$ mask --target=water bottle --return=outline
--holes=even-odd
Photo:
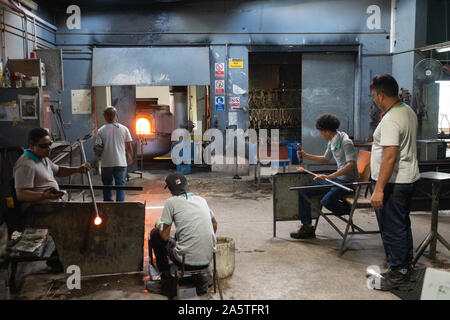
[[[301,143],[298,143],[297,146],[297,151],[301,151],[302,150],[301,147]],[[299,163],[300,165],[303,161],[303,158],[299,158]]]

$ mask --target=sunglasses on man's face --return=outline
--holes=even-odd
[[[48,142],[50,143],[41,144],[37,144],[37,146],[43,149],[49,148],[53,143],[54,142]]]

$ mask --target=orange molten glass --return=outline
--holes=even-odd
[[[149,119],[145,117],[138,117],[136,121],[136,134],[139,135],[147,135],[151,134],[151,124]]]
[[[94,221],[95,226],[96,225],[100,225],[102,223],[102,219],[98,216],[97,216]]]
[[[304,170],[304,168],[302,167],[298,167],[298,171],[303,172]]]

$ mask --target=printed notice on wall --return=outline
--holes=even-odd
[[[240,104],[240,97],[231,97],[230,100],[230,108],[232,111],[236,111],[240,109],[241,105]]]
[[[218,95],[223,95],[225,92],[225,81],[223,80],[215,80],[215,94]]]
[[[224,96],[216,96],[215,99],[215,106],[217,111],[224,111],[225,109],[225,100]]]
[[[83,89],[79,90],[72,90],[71,92],[72,110],[72,114],[91,114],[91,90],[87,89]]]
[[[241,58],[236,58],[232,59],[229,59],[229,68],[243,68],[243,59]]]
[[[218,78],[223,78],[224,76],[224,63],[215,63],[215,77]]]
[[[229,112],[228,115],[228,125],[237,125],[237,117],[238,113],[234,112]]]

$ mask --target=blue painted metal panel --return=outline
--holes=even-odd
[[[149,86],[176,86],[199,85],[209,85],[210,81],[209,74],[209,49],[205,47],[171,48],[162,47],[157,48],[94,48],[93,53],[93,69],[92,86],[126,85]]]
[[[226,111],[215,110],[214,89],[214,62],[225,62],[226,48],[227,43],[230,57],[243,56],[245,69],[248,65],[248,51],[253,51],[256,47],[273,46],[269,51],[278,50],[282,51],[290,47],[294,51],[317,50],[317,46],[333,51],[337,45],[362,45],[362,65],[360,101],[361,139],[368,138],[368,112],[370,105],[368,88],[371,76],[383,72],[391,72],[392,58],[388,56],[367,56],[374,54],[389,54],[390,1],[372,0],[353,1],[347,0],[325,1],[294,0],[276,1],[209,1],[206,7],[204,1],[190,1],[172,5],[124,6],[117,8],[107,6],[97,7],[86,5],[81,7],[82,21],[80,30],[68,30],[66,26],[67,13],[59,11],[56,16],[56,23],[58,27],[57,43],[66,48],[80,48],[88,52],[93,45],[98,50],[113,47],[136,47],[169,48],[202,46],[209,48],[209,73],[211,92],[211,125],[225,130],[228,124],[229,100],[226,100]],[[231,70],[227,75],[227,98],[232,97],[232,84],[238,85],[244,92],[248,92],[248,81],[244,70]],[[365,12],[370,5],[377,5],[381,8],[380,29],[369,29],[367,23],[370,13]],[[238,127],[246,129],[248,116],[245,110],[247,103],[246,93],[241,96],[241,105],[244,110],[238,112]],[[73,64],[86,64],[84,60],[74,60]],[[70,56],[85,59],[90,55],[75,55]],[[190,73],[184,68],[184,77],[190,77]],[[106,68],[114,67],[114,63],[109,63]],[[66,72],[66,77],[72,77],[72,73]],[[150,83],[159,83],[152,79]],[[99,72],[94,72],[95,78]]]

